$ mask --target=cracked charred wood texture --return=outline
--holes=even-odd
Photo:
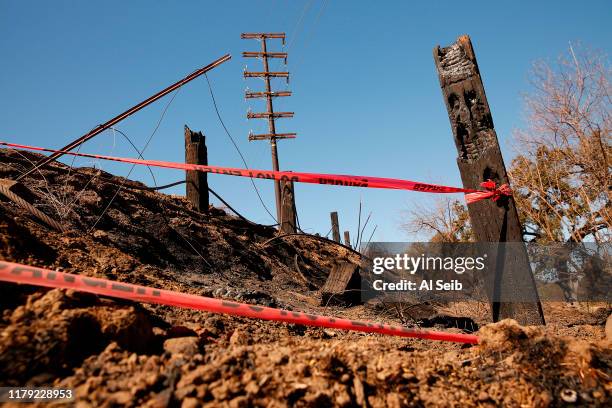
[[[207,173],[196,171],[186,171],[186,197],[195,210],[205,213],[209,212],[209,196],[207,178]],[[207,154],[207,148],[205,142],[205,136],[200,132],[192,132],[189,127],[185,126],[185,162],[191,164],[208,165]]]
[[[292,181],[281,181],[280,185],[281,189],[281,209],[280,232],[283,233],[297,233],[296,222],[296,214],[294,190],[294,185]]]
[[[480,183],[489,179],[495,181],[498,185],[509,182],[479,70],[469,36],[460,36],[456,42],[445,48],[435,47],[433,54],[458,153],[457,161],[464,188],[480,189]],[[488,274],[485,282],[491,304],[492,317],[494,321],[510,317],[522,324],[544,324],[544,319],[525,245],[499,245],[496,254],[489,255],[489,265],[498,265],[495,272]],[[468,205],[471,223],[477,242],[522,242],[522,230],[514,200],[510,197],[504,197],[497,201],[485,200]]]

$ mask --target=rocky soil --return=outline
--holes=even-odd
[[[154,305],[139,304],[70,291],[0,283],[0,386],[48,386],[73,388],[77,407],[143,406],[148,407],[258,407],[301,407],[540,406],[610,406],[612,390],[612,342],[605,334],[605,322],[611,310],[605,305],[544,304],[548,324],[545,328],[523,327],[510,320],[488,325],[486,310],[478,304],[428,305],[409,324],[431,326],[438,330],[461,331],[449,326],[465,317],[480,325],[478,347],[281,324]],[[66,226],[66,233],[54,231],[8,200],[0,199],[0,259],[97,277],[287,309],[352,318],[401,322],[395,311],[372,306],[320,306],[320,289],[336,260],[359,262],[359,255],[333,243],[304,236],[275,239],[274,228],[256,225],[215,207],[207,216],[191,210],[185,199],[146,190],[143,185],[87,167],[73,171],[55,163],[25,181],[30,191],[19,192],[38,208]],[[1,149],[0,154],[0,179],[13,177],[41,156],[26,152]],[[121,185],[121,189],[107,211],[103,211]]]

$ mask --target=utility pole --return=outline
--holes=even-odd
[[[489,180],[495,181],[498,186],[509,182],[494,126],[492,117],[470,38],[466,35],[459,37],[456,42],[447,47],[435,47],[433,53],[458,155],[457,161],[464,187],[471,189],[479,189],[482,182]],[[477,242],[518,243],[513,245],[500,245],[494,261],[489,257],[490,264],[503,266],[494,271],[494,276],[486,276],[492,288],[491,299],[493,321],[511,317],[525,325],[533,325],[544,324],[544,318],[527,253],[522,241],[522,230],[514,200],[511,196],[502,198],[496,201],[484,200],[467,205]],[[511,298],[521,295],[522,302],[510,302]]]
[[[244,78],[260,77],[265,81],[265,92],[245,92],[245,98],[266,98],[267,112],[246,114],[248,119],[268,119],[268,134],[249,134],[249,141],[258,140],[269,140],[271,146],[272,164],[274,172],[279,170],[279,164],[277,146],[277,139],[292,139],[296,137],[296,133],[276,133],[275,118],[293,118],[294,112],[275,112],[273,108],[273,98],[291,96],[291,91],[272,92],[270,78],[285,78],[289,81],[289,72],[269,72],[268,58],[281,58],[287,61],[287,52],[268,52],[266,39],[281,39],[285,45],[285,33],[242,33],[241,39],[258,39],[261,43],[261,52],[243,52],[243,58],[261,58],[263,62],[263,72],[244,72]],[[281,181],[274,181],[277,215],[277,219],[280,225],[295,225],[295,212],[287,214],[288,210],[291,206],[285,205],[283,210],[283,191],[293,186],[284,185],[281,190]]]

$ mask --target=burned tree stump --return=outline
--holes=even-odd
[[[457,161],[464,188],[481,189],[481,183],[487,180],[495,181],[498,186],[509,182],[473,48],[469,36],[462,36],[453,44],[445,48],[435,47],[433,54],[454,137],[458,155]],[[491,298],[492,317],[494,321],[505,318],[514,318],[522,324],[544,324],[544,318],[526,250],[522,245],[504,247],[500,246],[495,259],[488,258],[491,264],[500,266],[494,276],[488,276]],[[504,196],[497,201],[485,200],[470,204],[468,208],[475,235],[478,242],[523,242],[522,230],[514,200],[511,196]],[[518,296],[524,301],[518,302],[510,301]]]
[[[187,199],[191,204],[195,210],[205,213],[209,212],[209,196],[207,178],[207,173],[188,170],[186,173],[186,195]],[[189,127],[185,126],[185,163],[190,164],[208,165],[207,154],[207,150],[205,142],[205,136],[200,132],[192,132]]]
[[[327,280],[321,290],[321,305],[325,306],[334,304],[355,305],[360,303],[361,299],[360,293],[361,289],[361,281],[359,271],[359,266],[347,261],[340,261],[333,266]]]

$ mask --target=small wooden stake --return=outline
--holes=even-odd
[[[280,230],[281,233],[297,233],[296,222],[296,211],[295,204],[294,185],[292,181],[281,181],[281,194],[282,200],[281,211]]]
[[[209,196],[207,178],[207,173],[195,171],[186,171],[186,197],[195,210],[208,214],[209,206]],[[205,142],[205,136],[200,132],[192,132],[189,127],[185,126],[185,163],[190,164],[208,165],[207,154],[207,150]]]
[[[346,246],[351,247],[350,236],[350,232],[348,231],[344,231],[344,241]]]
[[[490,179],[499,185],[509,182],[484,88],[471,42],[469,36],[460,36],[456,43],[444,48],[435,47],[433,53],[443,95],[446,105],[458,154],[457,161],[464,187],[471,189],[481,189],[480,183]],[[520,323],[529,325],[544,324],[544,318],[527,253],[523,245],[499,246],[498,254],[493,254],[495,260],[489,257],[490,264],[498,266],[494,276],[488,276],[487,285],[490,289],[492,316],[494,322],[505,318],[513,318]],[[468,205],[470,217],[477,242],[523,242],[522,229],[513,197],[503,197],[497,201],[485,200]],[[529,300],[518,302],[510,300],[520,298]]]
[[[330,215],[331,216],[332,234],[333,240],[339,243],[341,242],[339,224],[338,217],[338,213],[336,212],[331,212]]]

